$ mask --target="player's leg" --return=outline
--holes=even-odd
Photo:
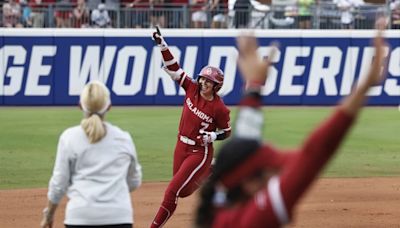
[[[181,165],[184,161],[186,157],[186,152],[187,145],[183,143],[182,144],[178,138],[175,148],[174,152],[173,167],[173,177],[167,188],[165,192],[163,201],[161,205],[151,226],[152,227],[161,227],[163,223],[165,223],[167,220],[172,214],[176,207],[175,198],[176,197],[172,194],[166,194],[173,192],[169,189],[174,189],[171,183],[175,183],[174,178],[175,175],[178,171]]]
[[[209,155],[207,158],[204,165],[196,172],[188,183],[184,186],[183,186],[181,190],[177,193],[180,198],[184,198],[189,196],[198,189],[205,180],[210,174],[211,163],[213,156],[213,148],[209,145],[208,150]],[[186,165],[190,166],[190,162],[188,162],[182,164],[182,170],[187,170],[191,167],[185,168]]]
[[[162,227],[166,222],[172,215],[176,209],[178,198],[183,190],[188,189],[192,189],[196,185],[192,182],[198,179],[202,173],[206,173],[209,169],[212,157],[212,153],[213,152],[209,153],[208,148],[203,152],[194,152],[190,151],[188,156],[183,162],[173,177],[167,188],[165,192],[163,201],[151,226],[152,227]]]
[[[186,151],[188,147],[189,146],[183,143],[178,139],[178,141],[177,141],[174,153],[173,166],[173,176],[176,174],[183,162],[187,156]]]

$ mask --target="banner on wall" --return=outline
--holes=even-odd
[[[150,37],[152,30],[18,30],[0,30],[0,105],[76,105],[81,90],[88,81],[97,79],[105,82],[112,92],[112,102],[117,105],[182,105],[184,91],[177,86],[162,69],[162,61],[160,51],[154,44]],[[280,45],[267,82],[263,89],[264,103],[274,105],[329,105],[336,104],[340,97],[347,95],[360,78],[368,69],[374,56],[374,50],[371,46],[371,39],[374,35],[374,31],[357,31],[353,33],[349,31],[265,31],[255,31],[260,43],[259,53],[261,57],[268,57],[270,41],[278,41]],[[237,62],[238,52],[234,43],[239,31],[230,30],[164,30],[164,35],[172,51],[186,73],[194,78],[203,66],[210,65],[220,67],[225,73],[224,85],[220,91],[226,104],[235,105],[240,100],[242,84]],[[388,64],[388,74],[385,82],[369,91],[371,98],[368,104],[379,105],[398,105],[400,96],[400,32],[391,31],[386,34],[390,47],[387,52]]]

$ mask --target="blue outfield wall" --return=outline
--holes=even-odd
[[[145,29],[141,30],[51,29],[0,29],[0,105],[73,105],[78,103],[78,96],[84,85],[90,80],[96,79],[104,81],[112,92],[113,105],[180,105],[183,101],[184,91],[177,86],[161,68],[162,64],[160,51],[154,45],[150,37],[153,30]],[[278,41],[280,45],[268,80],[263,90],[264,104],[277,105],[333,105],[343,96],[349,94],[351,87],[356,84],[360,75],[364,75],[371,63],[374,53],[371,41],[375,31],[273,30],[256,30],[255,35],[259,38],[260,48],[260,56],[268,55],[270,41]],[[220,67],[225,73],[225,81],[221,93],[226,104],[237,104],[241,95],[242,83],[237,65],[238,52],[234,40],[239,34],[239,30],[170,30],[164,29],[163,33],[172,51],[185,71],[194,78],[204,65],[212,65]],[[386,31],[386,36],[390,47],[388,51],[388,75],[385,81],[371,90],[369,104],[376,105],[399,105],[400,95],[400,31]]]

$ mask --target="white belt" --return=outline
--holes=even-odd
[[[190,145],[194,145],[196,144],[195,141],[185,136],[180,135],[179,140],[180,138],[180,141],[186,144]]]

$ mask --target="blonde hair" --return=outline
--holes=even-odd
[[[110,93],[108,89],[102,82],[96,81],[90,81],[84,88],[80,96],[80,104],[85,115],[81,122],[81,126],[86,134],[88,138],[90,143],[95,143],[101,140],[106,134],[106,129],[103,123],[103,119],[105,114],[108,110],[111,103],[110,97]]]

